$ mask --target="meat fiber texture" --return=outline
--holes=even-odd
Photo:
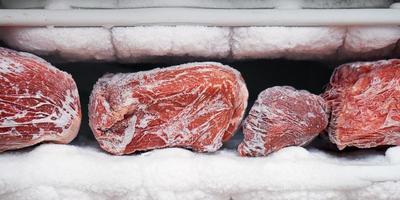
[[[81,112],[78,91],[74,81],[70,75],[59,70],[40,58],[31,54],[18,52],[0,47],[0,152],[8,150],[18,149],[36,144],[42,142],[68,143],[77,135],[81,120]]]
[[[385,27],[355,27],[349,28],[346,34],[345,41],[343,47],[339,51],[339,57],[342,59],[361,59],[366,60],[377,59],[381,58],[390,57],[395,54],[396,44],[400,39],[400,26],[387,26]],[[400,55],[398,53],[397,57]]]
[[[165,147],[180,147],[189,148],[199,152],[214,152],[222,146],[222,142],[228,140],[235,132],[243,116],[247,105],[248,93],[246,86],[239,72],[232,68],[217,63],[206,62],[202,63],[194,63],[142,72],[126,74],[107,74],[97,82],[91,94],[89,108],[90,126],[101,147],[110,153],[119,155]]]
[[[327,105],[325,101],[322,97],[312,94],[304,90],[296,90],[292,87],[286,86],[276,86],[265,90],[260,93],[243,124],[244,141],[238,146],[238,152],[243,156],[263,156],[271,153],[288,146],[301,146],[308,143],[326,128],[328,124]]]
[[[110,61],[115,59],[115,54],[112,42],[111,41],[111,34],[109,30],[105,28],[92,28],[88,27],[82,28],[71,28],[73,27],[65,28],[58,27],[56,28],[52,27],[48,28],[44,27],[10,27],[10,28],[1,28],[2,39],[5,43],[14,48],[44,56],[51,56],[71,61],[80,61],[84,60],[101,61]]]
[[[400,59],[392,59],[373,62],[360,62],[341,65],[337,68],[332,76],[327,89],[323,96],[327,101],[331,110],[330,124],[328,129],[330,140],[336,144],[340,150],[348,146],[362,148],[369,148],[384,145],[400,145],[400,112],[399,108],[400,98]]]
[[[198,57],[221,58],[228,57],[230,52],[230,45],[229,40],[230,32],[230,28],[193,26],[171,26],[167,27],[158,26],[148,27],[119,27],[112,29],[113,39],[113,43],[116,49],[118,60],[135,62],[162,57]]]
[[[80,147],[68,145],[44,144],[32,150],[0,154],[0,161],[0,184],[0,199],[5,200],[23,199],[36,200],[65,200],[69,199],[98,200],[130,199],[191,200],[203,199],[224,200],[284,199],[289,200],[385,200],[400,198],[400,147],[389,148],[386,152],[366,151],[359,151],[343,155],[330,154],[313,149],[307,150],[301,147],[291,147],[285,148],[267,157],[257,158],[238,157],[236,151],[223,150],[213,154],[201,154],[182,149],[175,148],[156,150],[136,156],[114,156],[106,154],[93,147]]]

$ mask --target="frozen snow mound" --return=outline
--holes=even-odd
[[[400,38],[400,26],[373,26],[371,27],[353,27],[347,31],[344,44],[339,51],[339,57],[342,57],[346,59],[356,58],[363,59],[378,59],[390,55],[392,51],[395,53],[394,58],[400,56],[400,55],[395,52],[396,44]]]
[[[216,59],[234,60],[241,59],[279,59],[304,60],[369,60],[399,57],[400,26],[344,27],[215,27],[178,25],[180,26],[152,26],[118,27],[16,27],[0,28],[0,39],[10,47],[43,56],[61,58],[65,61],[98,61],[107,62],[111,61],[136,63],[143,62],[157,62],[169,59],[188,62],[192,61]]]
[[[175,148],[156,150],[141,154],[126,156],[112,156],[92,147],[81,147],[69,145],[43,144],[31,150],[0,154],[0,193],[0,199],[36,199],[40,200],[55,199],[167,199],[214,199],[218,200],[279,199],[400,199],[400,193],[400,147],[393,147],[388,149],[385,154],[373,150],[347,154],[339,156],[313,149],[309,150],[299,147],[293,147],[285,148],[267,157],[251,158],[239,157],[235,151],[225,150],[212,154],[198,154],[187,150]]]
[[[91,60],[96,61],[109,61],[114,59],[114,50],[111,41],[111,34],[108,29],[102,28],[66,28],[56,27],[58,28],[51,27],[47,28],[39,27],[15,27],[11,28],[4,28],[0,29],[1,34],[3,41],[12,47],[20,50],[33,53],[44,56],[52,56],[71,61]]]
[[[229,56],[230,50],[229,38],[230,32],[230,28],[195,26],[171,26],[167,27],[163,26],[157,26],[147,27],[143,26],[141,27],[116,27],[112,29],[112,43],[114,44],[117,55],[117,59],[123,62],[139,62],[147,60],[151,60],[164,57],[190,57],[223,58]]]
[[[314,59],[332,59],[336,57],[336,51],[343,43],[346,29],[341,27],[245,27],[234,29],[232,39],[233,42],[232,47],[233,57],[237,59],[260,58],[274,59],[279,58],[293,59],[297,60]]]
[[[3,5],[7,8],[38,8],[55,9],[88,8],[132,8],[155,7],[187,7],[210,8],[281,8],[290,5],[296,5],[296,8],[365,8],[389,7],[394,0],[345,0],[347,1],[339,0],[284,0],[286,1],[278,0],[248,0],[244,1],[240,0],[175,0],[156,0],[151,1],[141,0],[84,0],[86,1],[78,0],[37,0],[33,1],[19,0],[2,0]]]

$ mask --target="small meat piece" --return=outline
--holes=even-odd
[[[75,82],[69,74],[59,70],[44,60],[31,54],[18,52],[0,47],[0,152],[8,150],[18,149],[30,146],[42,142],[68,143],[74,139],[79,130],[81,119],[81,114],[79,97],[77,88]]]
[[[288,146],[301,146],[308,143],[321,132],[325,129],[328,124],[327,106],[323,98],[319,96],[310,93],[304,90],[296,90],[292,87],[286,86],[276,86],[265,90],[260,93],[254,105],[251,109],[249,114],[244,121],[243,125],[244,141],[239,145],[238,150],[241,156],[263,156],[271,153]]]
[[[216,63],[192,63],[184,65],[135,73],[125,74],[106,75],[97,82],[90,97],[89,112],[89,123],[92,130],[101,147],[109,153],[119,155],[165,147],[180,147],[192,149],[198,152],[213,152],[219,149],[223,142],[232,137],[242,118],[247,105],[248,93],[246,86],[239,72],[229,67]]]
[[[373,62],[360,62],[341,65],[334,71],[327,89],[323,96],[327,101],[331,111],[330,115],[331,119],[328,131],[330,140],[337,145],[339,149],[343,149],[348,146],[352,146],[360,148],[369,148],[384,145],[400,145],[400,59],[392,59]]]

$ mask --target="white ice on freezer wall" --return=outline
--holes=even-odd
[[[302,8],[304,4],[304,0],[285,0],[281,1],[277,0],[279,1],[274,1],[274,8],[281,9],[300,9]]]
[[[237,27],[233,28],[223,27],[188,26],[140,26],[136,27],[92,28],[63,27],[51,28],[0,28],[0,37],[7,44],[13,48],[41,55],[61,57],[68,61],[82,61],[89,60],[100,61],[137,62],[155,61],[155,58],[166,58],[170,57],[188,59],[195,58],[222,59],[243,59],[256,58],[271,59],[280,58],[300,60],[326,59],[330,60],[339,59],[355,60],[364,59],[381,59],[387,57],[398,57],[400,53],[400,27],[396,26],[374,27]]]
[[[288,6],[292,8],[299,8],[303,7],[308,8],[341,8],[345,7],[349,8],[368,7],[366,8],[384,7],[388,7],[394,0],[317,0],[245,0],[247,1],[239,0],[217,0],[219,1],[211,0],[84,0],[86,1],[78,0],[33,0],[29,1],[23,0],[2,0],[3,5],[9,8],[36,8],[57,9],[68,9],[72,7],[77,8],[132,8],[155,7],[192,7],[215,8],[284,8],[288,8]]]
[[[194,199],[239,200],[262,199],[367,199],[400,199],[400,147],[393,147],[388,149],[385,154],[374,151],[349,153],[345,156],[339,156],[313,149],[309,150],[299,147],[293,147],[285,148],[267,157],[251,158],[240,158],[235,151],[225,150],[212,154],[206,154],[194,153],[188,150],[175,148],[156,150],[137,155],[121,156],[112,156],[92,147],[80,147],[68,145],[43,144],[30,151],[3,153],[0,158],[0,181],[0,199],[41,199],[102,199],[180,199],[189,200]]]
[[[394,52],[396,47],[396,43],[400,40],[400,26],[388,26],[382,27],[379,26],[375,27],[352,27],[347,30],[345,40],[343,47],[339,51],[340,57],[349,58],[371,58],[378,58],[390,55]]]
[[[376,8],[389,7],[393,2],[393,0],[303,0],[304,6],[302,7],[309,8]]]
[[[155,26],[143,27],[117,27],[112,29],[113,41],[115,46],[118,59],[125,61],[133,60],[133,61],[147,58],[163,56],[180,56],[203,57],[223,58],[228,56],[230,51],[230,45],[229,40],[230,30],[229,28],[194,26]]]
[[[35,28],[2,28],[0,31],[3,32],[3,40],[10,46],[24,51],[36,53],[40,55],[55,55],[65,59],[73,61],[82,60],[100,60],[105,61],[112,60],[114,56],[114,50],[111,41],[111,35],[108,29],[102,28],[54,28],[37,27]]]
[[[71,5],[67,2],[69,1],[61,0],[46,0],[46,2],[44,8],[47,9],[70,9],[71,7]]]
[[[337,49],[342,45],[345,34],[345,28],[337,27],[244,27],[234,29],[232,39],[232,49],[233,57],[238,59],[253,58],[265,58],[272,59],[277,58],[300,59],[317,59],[330,57],[334,59]]]

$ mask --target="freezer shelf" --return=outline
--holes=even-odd
[[[73,199],[77,197],[81,199],[229,199],[239,200],[245,199],[395,199],[400,196],[400,147],[389,148],[386,152],[381,152],[372,150],[341,154],[326,153],[315,149],[306,149],[299,147],[292,147],[286,148],[267,157],[255,158],[240,158],[234,150],[223,150],[213,154],[202,154],[194,153],[188,150],[173,148],[152,151],[138,155],[120,156],[112,156],[100,151],[97,146],[83,147],[67,145],[43,144],[33,149],[18,152],[4,153],[0,158],[0,195],[0,199],[14,199],[25,196],[31,199]]]

